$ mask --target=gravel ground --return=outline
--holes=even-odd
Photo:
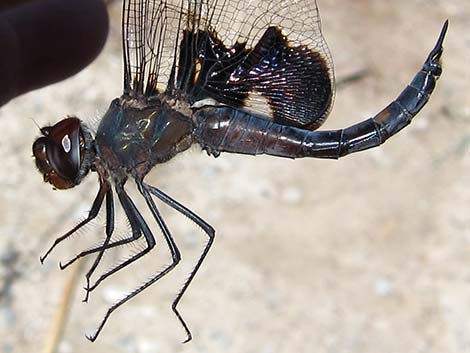
[[[184,260],[174,273],[114,313],[98,341],[91,345],[83,335],[94,330],[109,305],[141,283],[170,259],[164,246],[159,247],[136,266],[102,283],[86,305],[81,302],[87,262],[61,273],[56,264],[102,238],[103,218],[62,246],[41,267],[38,258],[55,238],[85,215],[97,190],[96,177],[91,177],[74,191],[56,192],[43,183],[31,160],[31,144],[38,132],[30,117],[40,125],[53,122],[70,113],[90,121],[98,118],[121,90],[121,59],[119,37],[119,3],[111,8],[113,27],[105,52],[88,68],[69,80],[15,99],[0,110],[2,126],[0,192],[0,353],[44,352],[67,282],[79,275],[57,353],[98,352],[131,353],[185,352],[282,353],[301,352],[355,353],[470,352],[470,83],[470,2],[462,0],[417,0],[373,1],[319,0],[324,33],[334,58],[338,78],[366,69],[366,77],[338,89],[335,107],[324,129],[345,127],[374,114],[391,101],[411,79],[434,44],[444,19],[449,18],[450,28],[445,42],[444,73],[431,101],[413,124],[381,147],[336,161],[296,160],[228,155],[210,159],[196,148],[153,170],[148,180],[193,209],[218,230],[215,245],[179,308],[193,331],[193,342],[182,345],[185,336],[169,305],[204,245],[204,234],[166,207],[162,210],[180,246]],[[102,270],[136,250],[130,246],[109,254]],[[121,222],[120,235],[126,230],[125,222]]]

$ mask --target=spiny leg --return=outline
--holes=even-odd
[[[132,231],[135,236],[138,237],[136,233],[143,233],[148,246],[141,251],[103,274],[96,280],[94,284],[89,287],[87,291],[92,291],[104,280],[108,277],[134,262],[151,251],[151,249],[155,246],[156,242],[148,226],[140,213],[132,201],[123,188],[123,186],[116,186],[116,191],[122,206],[131,225]]]
[[[142,186],[142,182],[137,180],[137,185],[151,211],[164,235],[171,252],[173,262],[162,270],[154,277],[115,304],[109,308],[100,324],[94,334],[86,337],[91,341],[95,341],[98,336],[111,315],[115,310],[167,274],[177,265],[181,258],[180,253],[169,231],[149,193]],[[126,207],[131,206],[129,213],[133,212],[136,218],[139,222],[143,233],[148,242],[150,237],[155,242],[153,235],[139,212],[125,192],[122,189],[122,197],[121,204],[126,211]],[[129,260],[136,261],[139,255],[145,252],[145,250]],[[96,288],[97,282],[90,290]]]
[[[81,252],[64,264],[60,263],[59,264],[61,270],[65,269],[81,258],[97,252],[103,252],[107,250],[112,248],[121,246],[132,242],[140,238],[142,234],[141,232],[132,232],[132,235],[130,237],[110,242],[107,240],[101,245],[85,250]],[[112,211],[110,209],[107,213],[108,218],[111,212],[112,212],[112,220],[107,219],[107,228],[106,233],[108,233],[108,227],[112,222],[114,227],[114,208],[112,191],[110,189],[110,201],[106,201],[112,203],[108,206],[107,202],[107,207],[112,207]]]
[[[106,247],[109,243],[114,229],[114,205],[112,188],[109,188],[106,194],[106,227],[105,234],[106,232],[106,237],[101,250],[98,254],[93,264],[90,268],[85,277],[86,279],[86,295],[82,302],[87,302],[89,297],[90,278],[96,269],[104,254]]]
[[[110,238],[105,240],[103,244],[81,252],[71,259],[64,264],[60,263],[59,264],[61,270],[65,269],[81,258],[97,252],[103,252],[107,250],[112,248],[121,246],[132,242],[140,238],[142,234],[141,232],[132,232],[132,234],[130,237],[110,242]],[[113,197],[112,190],[109,190],[109,200],[107,200],[107,217],[112,217],[112,219],[107,218],[106,227],[106,231],[107,235],[109,231],[111,233],[113,232],[107,228],[112,224],[114,228],[114,210]]]
[[[102,205],[104,198],[109,187],[108,182],[100,180],[100,187],[87,218],[82,221],[72,229],[62,236],[56,239],[52,245],[47,251],[40,259],[42,264],[55,247],[61,242],[69,237],[74,233],[91,221],[97,216]]]
[[[148,190],[162,201],[182,214],[187,217],[201,227],[203,231],[207,234],[209,239],[194,268],[178,294],[172,304],[172,310],[178,318],[186,332],[187,338],[183,343],[189,342],[192,338],[190,330],[177,309],[177,306],[203,262],[211,247],[215,237],[215,230],[206,222],[193,212],[160,190],[148,184],[144,184],[144,188]]]
[[[65,269],[81,258],[89,255],[95,253],[107,250],[113,248],[117,247],[133,242],[141,237],[142,233],[138,233],[130,235],[130,237],[114,241],[106,245],[103,244],[84,251],[78,254],[73,258],[64,264],[60,263],[59,264],[61,270]]]
[[[191,338],[191,334],[186,324],[177,310],[176,307],[208,252],[215,236],[215,232],[211,226],[191,211],[159,190],[145,183],[137,181],[138,188],[144,197],[150,209],[162,231],[172,254],[173,262],[160,272],[153,278],[108,309],[106,314],[94,335],[86,337],[93,342],[98,336],[111,314],[119,307],[147,288],[167,274],[177,265],[180,259],[180,253],[169,231],[149,193],[150,192],[156,196],[161,200],[184,215],[189,218],[201,227],[209,236],[209,241],[200,257],[196,266],[183,286],[173,303],[172,308],[185,330],[188,337],[184,342],[188,342]]]
[[[136,182],[139,190],[146,202],[152,214],[157,222],[160,229],[161,229],[168,246],[171,253],[172,258],[173,262],[166,268],[170,268],[170,270],[176,266],[181,259],[180,252],[172,236],[161,215],[156,205],[152,199],[148,189],[141,180],[137,180]],[[165,268],[162,272],[163,272],[167,269]],[[155,281],[159,279],[157,278]]]

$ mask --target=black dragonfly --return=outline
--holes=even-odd
[[[89,339],[94,342],[113,311],[170,272],[180,261],[180,252],[153,199],[156,197],[200,226],[207,235],[208,241],[193,270],[171,305],[187,335],[186,342],[191,339],[190,330],[177,309],[179,303],[210,249],[215,237],[215,230],[196,214],[157,188],[145,183],[144,178],[154,166],[165,162],[197,143],[209,154],[216,157],[222,152],[242,153],[252,155],[263,154],[292,158],[309,157],[337,159],[343,156],[377,146],[409,124],[427,102],[441,74],[442,45],[448,24],[444,24],[437,43],[412,81],[393,102],[373,117],[344,129],[317,131],[329,114],[333,103],[335,90],[333,64],[321,30],[316,0],[235,0],[123,0],[122,35],[124,67],[124,91],[122,97],[113,100],[95,133],[76,117],[69,117],[50,127],[44,127],[33,146],[36,163],[45,180],[58,189],[74,188],[90,171],[98,173],[99,190],[87,218],[55,241],[42,258],[41,263],[58,244],[96,217],[104,202],[106,213],[105,239],[100,246],[82,252],[60,267],[65,268],[81,257],[96,254],[95,260],[86,275],[86,296],[108,277],[149,253],[156,244],[152,230],[125,190],[127,179],[132,178],[158,225],[171,252],[172,262],[147,282],[109,308],[97,330]],[[90,279],[106,250],[141,239],[145,238],[146,248],[103,274],[91,285]],[[114,192],[129,222],[132,234],[123,239],[113,239],[114,221]]]

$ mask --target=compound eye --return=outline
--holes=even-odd
[[[38,169],[43,175],[44,181],[50,183],[57,189],[67,189],[75,186],[80,173],[82,149],[85,149],[84,145],[80,120],[77,118],[68,118],[61,121],[52,127],[41,128],[41,131],[44,136],[39,137],[33,145],[33,152]]]
[[[80,143],[80,120],[76,118],[67,118],[54,125],[48,133],[46,148],[47,158],[54,171],[60,176],[65,179],[75,179],[78,175],[80,168],[80,164],[81,160],[80,155],[81,150]]]
[[[46,174],[50,172],[52,168],[51,167],[47,157],[47,153],[46,149],[47,143],[47,138],[45,137],[40,137],[34,142],[33,147],[33,153],[35,157],[36,161],[36,164],[41,173]]]

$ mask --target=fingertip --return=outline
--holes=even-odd
[[[66,26],[69,31],[69,35],[73,33],[73,37],[62,38],[64,41],[73,40],[74,44],[73,49],[73,53],[80,61],[77,66],[81,69],[92,61],[100,53],[106,42],[109,28],[109,22],[107,8],[105,4],[102,0],[82,0],[78,1],[74,0],[51,0],[57,8],[58,13],[62,16],[70,19]]]
[[[0,76],[3,82],[0,88],[0,105],[18,95],[54,82],[62,80],[78,72],[91,62],[99,53],[105,44],[108,31],[108,17],[106,5],[100,0],[44,0],[29,3],[13,8],[0,14],[0,44],[3,49],[0,58]]]

